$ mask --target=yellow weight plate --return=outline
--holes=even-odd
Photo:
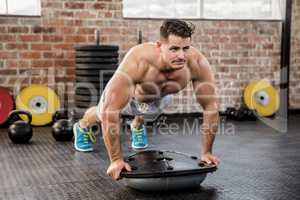
[[[252,109],[257,111],[258,115],[263,116],[269,116],[275,113],[279,108],[279,96],[275,88],[266,81],[262,80],[260,81],[251,81],[246,88],[244,92],[244,101],[248,108]]]
[[[54,112],[60,109],[60,101],[58,97],[55,92],[51,89],[45,86],[41,85],[31,85],[31,86],[24,88],[17,97],[16,100],[16,105],[17,109],[26,110],[32,113],[32,125],[41,126],[45,125],[51,122],[52,120],[52,116]]]
[[[244,91],[244,96],[243,94],[244,101],[247,107],[250,109],[254,110],[255,108],[256,102],[255,102],[253,97],[254,95],[254,88],[258,82],[259,81],[250,81],[250,82],[246,87]]]

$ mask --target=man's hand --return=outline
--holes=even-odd
[[[204,153],[206,154],[202,154],[201,157],[201,161],[203,161],[207,163],[208,164],[213,164],[217,166],[218,166],[220,162],[218,158],[210,153]]]
[[[120,179],[120,175],[121,171],[125,168],[127,171],[131,171],[131,169],[130,165],[123,160],[120,159],[112,162],[111,163],[107,170],[107,175],[111,176],[114,180],[118,180]]]

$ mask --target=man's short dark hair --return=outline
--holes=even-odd
[[[171,34],[184,38],[191,38],[192,34],[193,34],[195,29],[195,25],[191,23],[188,23],[182,20],[176,19],[168,19],[166,20],[165,20],[160,28],[160,37],[164,39],[168,39],[169,35],[173,35]]]

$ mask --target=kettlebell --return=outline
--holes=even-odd
[[[65,111],[57,111],[53,114],[52,118],[53,122],[55,122],[52,127],[52,134],[56,141],[63,141],[61,142],[67,141],[71,141],[73,137],[73,133],[74,117],[74,111],[73,111],[70,113],[71,117],[70,119],[61,119],[62,115],[64,115]]]
[[[28,143],[32,137],[32,128],[30,124],[32,120],[32,116],[30,112],[23,110],[15,110],[11,112],[10,113],[8,119],[10,122],[13,121],[15,121],[9,126],[8,131],[8,135],[12,142],[17,144],[21,144]],[[27,116],[28,120],[27,122],[22,120],[18,120],[16,121],[14,120],[19,117],[16,116],[21,114]]]

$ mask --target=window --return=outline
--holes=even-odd
[[[0,14],[6,14],[7,13],[6,4],[6,0],[0,0]]]
[[[204,10],[203,17],[211,19],[260,19],[273,20],[271,19],[279,20],[283,18],[282,12],[280,8],[280,0],[225,0],[219,1],[221,0],[205,0],[203,6],[203,12]]]
[[[16,0],[0,0],[0,14],[5,15],[21,15],[36,16],[40,16],[41,14],[41,4],[40,0],[22,0],[24,1]]]
[[[207,19],[229,19],[274,20],[281,20],[284,18],[285,2],[287,0],[188,0],[190,1],[182,0],[163,0],[165,1],[157,0],[123,0],[123,16],[126,18],[184,18]]]
[[[201,0],[190,0],[188,1],[176,0],[123,0],[123,16],[130,18],[173,18],[177,17],[190,18],[195,18],[200,17],[200,10],[199,8]]]

